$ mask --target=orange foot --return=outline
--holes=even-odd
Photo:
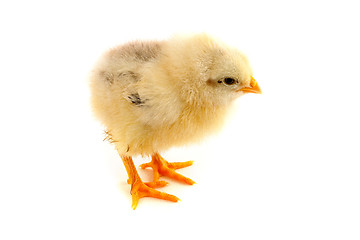
[[[180,200],[176,196],[161,192],[155,190],[143,183],[140,177],[137,172],[133,162],[131,156],[127,156],[121,155],[124,164],[129,177],[128,181],[131,185],[132,203],[132,209],[136,209],[137,206],[140,198],[146,197],[150,197],[176,202]]]
[[[158,191],[153,189],[149,187],[139,179],[137,179],[132,185],[131,191],[132,197],[132,208],[135,210],[138,204],[140,198],[147,197],[151,197],[170,201],[175,202],[179,201],[180,199],[173,195]]]
[[[161,187],[167,185],[167,181],[159,181],[159,176],[164,176],[169,177],[184,183],[191,185],[193,185],[195,182],[189,178],[185,177],[174,170],[190,166],[193,164],[193,161],[182,162],[178,162],[170,163],[168,162],[160,156],[161,155],[157,153],[153,155],[152,156],[152,161],[148,163],[142,164],[139,166],[143,169],[150,167],[153,169],[153,182],[145,183],[147,186],[152,188],[157,187]]]

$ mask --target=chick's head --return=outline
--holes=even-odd
[[[177,80],[174,84],[181,90],[182,98],[189,102],[201,104],[208,103],[215,105],[223,105],[228,103],[247,92],[260,93],[261,91],[252,75],[252,71],[246,57],[238,50],[227,45],[220,41],[210,37],[206,33],[189,37],[175,38],[169,44],[167,52],[172,54],[167,55],[173,65],[169,65],[169,72],[173,74],[172,78]]]

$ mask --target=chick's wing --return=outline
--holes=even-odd
[[[144,124],[154,126],[165,125],[169,125],[175,122],[178,118],[182,109],[182,105],[176,94],[172,92],[172,88],[165,82],[155,78],[142,77],[139,73],[131,74],[139,79],[127,84],[124,88],[123,95],[140,121]]]

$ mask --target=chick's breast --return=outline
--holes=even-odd
[[[175,145],[182,145],[192,141],[198,140],[213,126],[217,126],[222,119],[222,110],[214,106],[203,106],[196,104],[190,104],[180,96],[180,90],[177,84],[179,80],[172,72],[170,65],[167,61],[168,52],[164,52],[164,42],[134,42],[112,49],[104,54],[93,71],[91,79],[92,103],[95,114],[102,121],[119,151],[129,155],[134,155],[138,154],[145,155],[164,150]]]

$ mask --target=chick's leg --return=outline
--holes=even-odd
[[[129,156],[121,156],[122,159],[129,177],[130,185],[131,183],[132,205],[132,209],[136,209],[139,199],[143,197],[150,197],[162,199],[170,201],[176,202],[179,200],[176,196],[161,192],[153,189],[144,184],[141,179],[137,172],[131,157]]]
[[[193,185],[195,182],[189,178],[185,177],[174,170],[190,166],[193,164],[193,161],[168,163],[165,159],[164,159],[157,153],[156,153],[151,156],[152,157],[152,161],[148,163],[142,164],[139,166],[143,169],[150,167],[153,169],[153,182],[147,183],[148,186],[155,186],[160,185],[159,183],[165,181],[159,181],[159,176],[164,176],[169,177],[184,183],[191,185]]]

